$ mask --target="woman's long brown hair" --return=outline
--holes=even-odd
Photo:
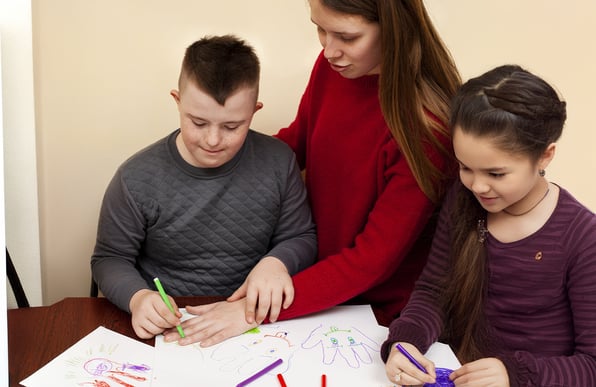
[[[428,150],[432,149],[453,161],[452,148],[446,148],[444,143],[449,144],[450,132],[446,125],[449,120],[449,103],[461,83],[461,79],[451,55],[435,29],[425,8],[422,0],[320,0],[325,6],[343,13],[359,15],[371,22],[380,23],[382,58],[379,91],[380,104],[385,119],[421,190],[435,203],[439,203],[452,176],[439,170],[428,158]],[[442,143],[437,138],[437,132],[448,140]]]

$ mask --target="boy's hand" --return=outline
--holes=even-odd
[[[236,301],[246,296],[246,303],[245,318],[247,323],[251,324],[255,322],[259,324],[266,318],[269,312],[269,320],[273,322],[277,321],[282,305],[284,309],[289,307],[293,301],[294,297],[294,290],[292,280],[284,264],[278,259],[272,256],[264,257],[251,271],[244,282],[227,300],[231,302]]]
[[[244,318],[246,297],[238,301],[232,302],[223,301],[210,304],[195,306],[186,306],[186,311],[196,316],[186,320],[182,323],[182,327],[185,333],[185,338],[180,338],[176,328],[164,331],[164,341],[167,342],[177,341],[179,345],[188,345],[199,342],[201,347],[208,347],[219,343],[226,339],[242,334],[248,330],[257,327],[256,323],[248,324]]]
[[[129,304],[131,313],[131,319],[133,328],[138,337],[144,339],[148,339],[153,337],[158,334],[162,333],[165,329],[173,327],[180,324],[180,318],[182,315],[177,306],[174,300],[170,297],[170,301],[176,313],[176,316],[170,311],[158,292],[147,289],[143,289],[138,291],[132,296]]]

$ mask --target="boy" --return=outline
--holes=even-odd
[[[271,309],[270,320],[275,321],[281,305],[288,307],[294,297],[291,276],[313,263],[316,252],[316,237],[304,186],[292,150],[280,141],[249,129],[253,114],[263,106],[257,101],[260,66],[254,50],[236,37],[228,36],[202,38],[187,48],[180,73],[178,89],[170,91],[180,112],[180,128],[131,157],[119,168],[107,189],[100,213],[96,246],[91,260],[92,274],[103,294],[120,308],[131,313],[133,329],[140,338],[149,338],[179,324],[181,315],[174,303],[176,315],[170,312],[153,285],[153,278],[158,276],[171,296],[195,295],[213,295],[228,296],[241,285],[249,297],[258,302],[259,311]]]

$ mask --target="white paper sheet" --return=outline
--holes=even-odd
[[[450,347],[449,345],[443,343],[435,342],[429,349],[425,354],[425,357],[434,362],[436,367],[439,367],[454,370],[458,369],[461,365],[461,364]]]
[[[139,387],[151,386],[153,366],[155,357],[155,348],[100,326],[62,353],[36,372],[21,382],[22,385],[29,387],[67,386],[86,387],[126,386]]]
[[[378,325],[369,305],[338,306],[327,311],[306,317],[261,326],[257,329],[208,348],[202,348],[198,345],[180,346],[176,343],[165,343],[161,335],[156,337],[155,348],[100,326],[22,382],[25,387],[58,386],[97,387],[120,386],[140,387],[235,386],[279,358],[283,361],[280,365],[251,383],[249,387],[280,387],[276,374],[282,374],[288,386],[321,386],[321,375],[326,374],[328,387],[347,386],[390,387],[379,352],[387,336],[387,328]],[[457,369],[460,365],[449,346],[436,342],[425,355],[439,367]],[[191,316],[182,309],[184,319]]]
[[[246,333],[209,348],[202,348],[197,345],[180,346],[176,343],[165,343],[162,335],[156,338],[156,365],[153,387],[186,386],[234,386],[279,358],[283,360],[282,364],[252,383],[249,387],[280,387],[276,375],[281,372],[288,386],[321,386],[321,374],[326,374],[328,387],[339,386],[363,386],[372,387],[389,385],[379,353],[380,347],[387,335],[387,329],[378,325],[370,306],[339,306],[324,312],[306,317],[260,326],[256,333]]]

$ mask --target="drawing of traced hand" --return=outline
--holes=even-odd
[[[92,382],[86,381],[78,384],[81,385],[91,385],[95,387],[110,387],[109,383],[103,380],[97,380],[104,378],[116,382],[121,385],[134,387],[134,385],[123,380],[142,382],[146,382],[149,378],[145,373],[150,372],[151,368],[143,364],[139,365],[131,363],[118,363],[106,358],[91,358],[84,363],[82,368],[96,379]]]
[[[283,360],[283,364],[275,369],[274,373],[282,373],[288,370],[289,364],[289,360],[297,347],[292,345],[287,338],[287,333],[282,331],[273,331],[269,334],[262,332],[268,330],[261,327],[259,332],[247,333],[225,342],[212,352],[211,358],[222,363],[220,370],[226,372],[232,372],[241,375],[251,375],[280,358]]]
[[[380,348],[379,344],[372,340],[354,326],[348,329],[341,329],[335,326],[325,327],[319,325],[302,344],[302,348],[309,349],[320,347],[322,354],[322,359],[323,363],[328,365],[333,364],[338,356],[344,359],[351,368],[359,368],[363,362],[365,364],[370,364],[374,361],[371,352],[379,352]]]

